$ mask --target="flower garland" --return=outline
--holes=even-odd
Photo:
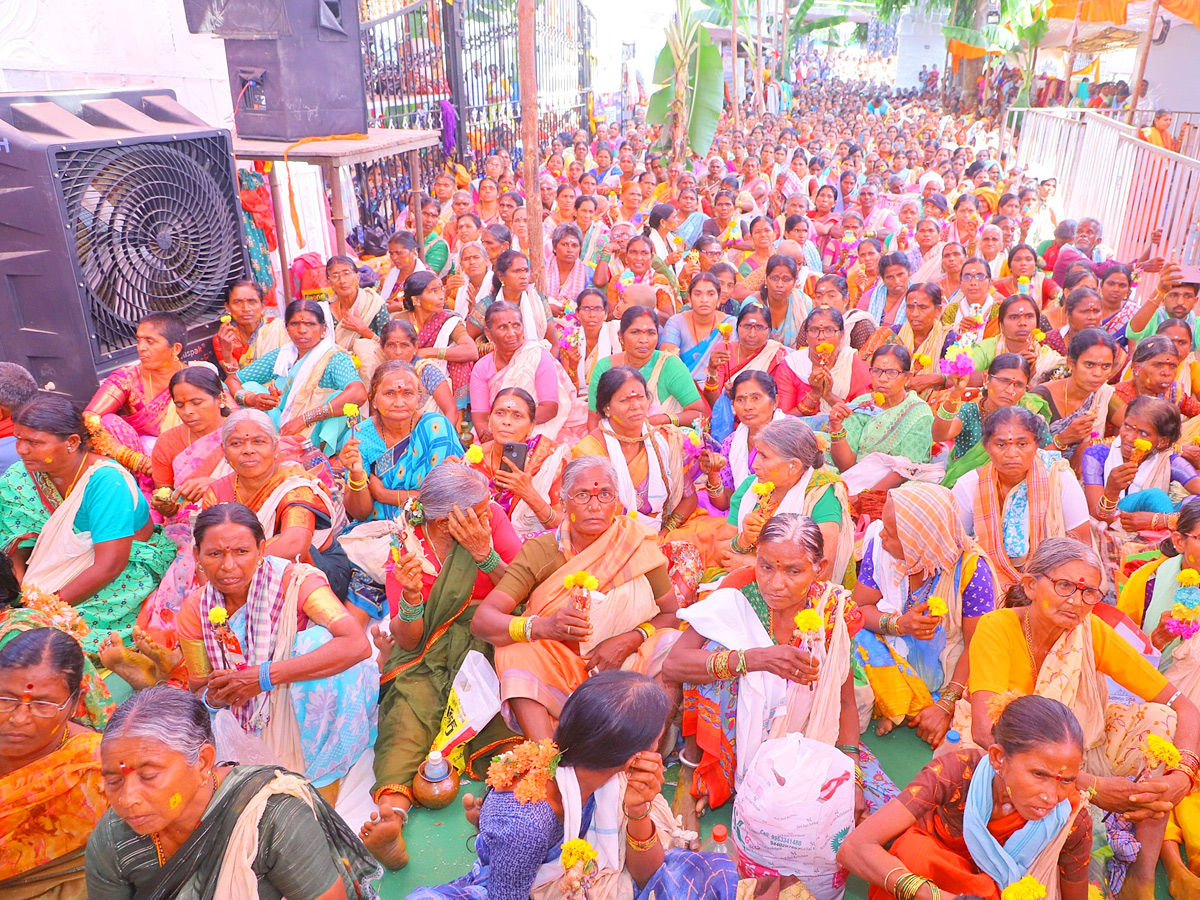
[[[519,803],[534,803],[546,800],[549,782],[554,777],[562,755],[555,744],[547,738],[538,742],[526,741],[504,754],[492,758],[485,781],[494,790],[511,790]]]
[[[1046,888],[1037,879],[1030,875],[1025,876],[1004,888],[1001,894],[1001,900],[1041,900],[1047,896]]]
[[[25,608],[37,610],[45,614],[53,627],[68,634],[81,644],[90,633],[90,628],[75,607],[63,601],[57,593],[43,591],[32,585],[25,585],[21,591],[21,603]]]
[[[120,444],[103,425],[99,415],[92,413],[84,416],[84,422],[91,441],[92,449],[100,455],[113,459],[133,474],[150,474],[152,467],[151,456]]]
[[[1184,640],[1188,640],[1200,630],[1200,579],[1200,575],[1195,570],[1182,569],[1177,577],[1179,587],[1175,594],[1175,599],[1168,618],[1163,625],[1169,633]]]

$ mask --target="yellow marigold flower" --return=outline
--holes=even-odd
[[[733,330],[733,323],[723,322],[717,325],[717,330],[724,338],[728,338],[731,334]]]
[[[468,464],[477,464],[483,461],[483,452],[481,447],[477,444],[472,443],[469,447],[464,455],[464,459]]]
[[[885,399],[884,395],[880,392],[876,392],[872,394],[872,398],[875,404],[880,406],[884,403]]]
[[[581,586],[588,591],[593,591],[598,589],[599,583],[597,578],[589,573],[583,572],[579,573],[582,577]]]
[[[155,500],[166,501],[171,500],[172,492],[171,488],[164,486],[154,490],[152,495]]]
[[[948,613],[948,607],[946,602],[943,598],[935,596],[931,596],[927,603],[927,611],[930,616],[940,618],[945,617]]]
[[[1034,329],[1033,336],[1034,340],[1039,342],[1044,341],[1046,337],[1046,333],[1040,329]]]
[[[1138,438],[1133,443],[1134,450],[1140,451],[1143,453],[1148,453],[1154,448],[1151,442],[1147,440]]]
[[[930,356],[923,354],[917,354],[914,359],[915,363],[922,367],[929,367],[932,361]]]
[[[1026,285],[1031,283],[1030,277],[1022,275],[1017,280],[1018,285]]]
[[[579,837],[565,842],[562,846],[561,863],[564,870],[569,870],[581,862],[585,867],[597,858],[598,854],[588,841]]]
[[[351,360],[355,368],[357,369],[361,368],[361,360],[356,354],[351,354]]]
[[[797,613],[794,620],[796,628],[801,634],[815,634],[821,632],[824,626],[820,613],[813,609],[809,608],[801,610]]]
[[[1181,603],[1176,603],[1172,605],[1171,614],[1171,618],[1178,620],[1183,620],[1188,616],[1190,611],[1188,607]]]
[[[1046,889],[1037,879],[1030,875],[1026,876],[1004,888],[1001,894],[1001,900],[1041,900],[1046,897]]]
[[[833,353],[835,351],[835,347],[831,344],[827,342],[822,342],[816,347],[816,351],[820,354],[828,355]]]
[[[226,608],[219,606],[215,606],[208,612],[208,618],[210,623],[215,626],[219,626],[225,624],[228,619],[228,614]]]
[[[774,485],[772,481],[760,482],[756,481],[752,486],[752,490],[757,496],[764,497],[770,494],[774,491]]]
[[[360,413],[359,406],[354,403],[345,403],[342,409],[342,415],[346,417],[357,417]]]
[[[1147,762],[1152,767],[1160,763],[1167,769],[1178,767],[1180,760],[1180,753],[1178,749],[1171,741],[1154,734],[1148,734],[1144,742],[1142,749]]]
[[[1180,585],[1186,587],[1193,587],[1200,586],[1200,574],[1191,569],[1183,569],[1176,578]]]
[[[232,321],[232,317],[227,314],[221,316],[219,320],[221,324],[228,324]]]

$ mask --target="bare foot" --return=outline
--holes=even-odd
[[[699,834],[700,830],[700,818],[708,808],[707,796],[698,800],[692,797],[691,792],[694,774],[694,768],[682,765],[672,804],[672,813],[682,830]],[[691,849],[699,849],[699,837],[696,838]]]
[[[378,663],[381,673],[385,670],[395,643],[389,631],[377,624],[371,627],[370,636],[375,646],[379,650]]]
[[[883,736],[891,732],[895,726],[891,719],[887,718],[883,718],[879,722],[876,728],[876,734],[879,736]]]
[[[100,645],[98,655],[102,665],[121,677],[136,691],[154,686],[157,682],[157,667],[148,657],[137,651],[126,647],[121,636],[111,631],[109,635]]]
[[[478,798],[469,793],[464,793],[462,797],[462,804],[465,816],[470,825],[477,829],[480,818],[482,805]]]
[[[139,627],[135,626],[133,630],[133,638],[138,651],[150,661],[158,670],[158,679],[156,683],[166,682],[182,661],[182,652],[178,647],[172,648],[165,647],[157,643],[149,634]]]
[[[377,813],[373,813],[370,820],[361,827],[360,836],[365,846],[379,862],[389,870],[400,870],[408,864],[409,857],[402,831],[404,820],[402,813],[393,807],[385,805]]]

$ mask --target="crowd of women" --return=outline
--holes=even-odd
[[[426,241],[400,230],[380,259],[330,258],[324,294],[292,300],[277,316],[253,281],[233,284],[215,337],[196,353],[178,316],[156,312],[137,326],[137,363],[113,372],[84,406],[38,387],[21,367],[0,363],[0,417],[18,459],[0,477],[4,605],[0,633],[0,895],[24,898],[371,897],[380,869],[409,865],[405,826],[429,801],[425,771],[464,672],[495,706],[445,758],[491,790],[464,810],[480,832],[472,871],[420,898],[733,897],[741,880],[838,897],[849,869],[880,898],[1009,897],[1032,879],[1048,898],[1151,897],[1160,859],[1177,900],[1199,896],[1200,502],[1196,286],[1163,259],[1111,260],[1099,221],[1060,217],[1053,178],[1031,183],[993,159],[990,123],[941,116],[913,102],[864,113],[861,93],[836,84],[795,94],[798,112],[722,127],[708,156],[672,160],[649,151],[644,127],[563,136],[549,147],[538,185],[520,186],[504,153],[488,158],[477,181],[441,174],[417,209]],[[861,737],[912,729],[931,761],[908,787],[896,786]],[[697,852],[703,815],[732,804],[736,847],[727,855]],[[546,291],[531,283],[531,242],[547,255]],[[679,764],[673,808],[661,796],[667,766]]]

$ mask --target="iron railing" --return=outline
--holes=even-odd
[[[1138,138],[1136,129],[1090,110],[1051,108],[1010,110],[1005,119],[1006,136],[1015,135],[1016,165],[1020,170],[1032,166],[1059,179],[1057,193],[1064,217],[1077,218],[1090,215],[1104,224],[1104,243],[1114,248],[1116,259],[1134,260],[1150,249],[1151,253],[1193,266],[1198,261],[1197,218],[1200,211],[1200,160],[1158,148]],[[1161,230],[1161,239],[1151,248],[1151,234]]]

